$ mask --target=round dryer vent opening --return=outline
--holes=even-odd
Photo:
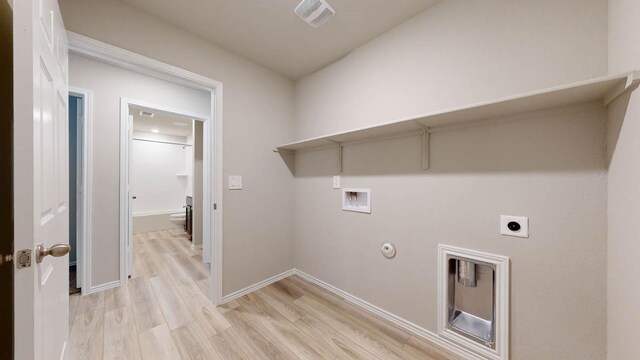
[[[335,13],[335,10],[324,0],[303,0],[295,9],[294,11],[298,16],[312,27],[316,28],[327,22]]]

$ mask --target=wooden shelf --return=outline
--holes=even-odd
[[[472,122],[479,120],[504,117],[517,114],[575,104],[600,100],[607,105],[625,92],[637,88],[640,83],[640,72],[634,71],[622,74],[604,77],[504,98],[495,100],[395,121],[307,139],[278,146],[276,151],[294,151],[327,147],[332,145],[341,148],[348,143],[395,136],[412,132],[423,133],[423,156],[428,150],[428,128],[452,124]],[[427,160],[423,160],[423,168],[428,168]]]

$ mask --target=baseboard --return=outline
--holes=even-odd
[[[70,358],[70,355],[66,353],[70,351],[68,351],[68,346],[67,346],[69,342],[67,341],[66,340],[63,344],[62,350],[61,353],[60,360],[62,360]]]
[[[269,278],[245,288],[239,290],[224,296],[221,302],[226,303],[233,300],[260,289],[273,283],[295,274],[296,269],[291,269],[284,272]]]
[[[185,214],[185,211],[182,207],[181,209],[169,210],[162,210],[150,211],[133,213],[133,217],[147,216],[158,215],[167,215],[179,213]]]
[[[103,291],[109,289],[119,287],[121,284],[119,280],[115,280],[117,281],[114,281],[99,285],[95,286],[92,286],[89,290],[88,294],[90,294]]]
[[[454,354],[470,360],[480,360],[485,359],[479,355],[457,345],[420,326],[387,311],[353,295],[336,287],[314,277],[298,269],[294,268],[227,295],[223,297],[223,303],[226,303],[293,275],[297,275],[305,280],[318,286],[371,313],[385,319],[390,322],[416,336],[431,342]]]
[[[457,345],[420,326],[387,311],[336,287],[314,277],[298,269],[293,269],[291,275],[297,275],[305,280],[314,284],[330,292],[363,309],[378,316],[383,318],[401,328],[419,337],[436,344],[449,351],[466,359],[484,359],[479,355]]]
[[[193,250],[199,250],[203,248],[202,244],[197,245],[193,244],[191,246],[192,251]]]

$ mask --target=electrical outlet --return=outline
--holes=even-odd
[[[529,228],[528,217],[512,216],[501,215],[500,220],[500,233],[503,235],[519,237],[528,238],[529,236]]]
[[[341,185],[340,184],[340,177],[338,174],[337,176],[333,176],[333,189],[340,189]]]

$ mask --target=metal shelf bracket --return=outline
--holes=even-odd
[[[328,140],[338,145],[338,173],[343,173],[343,144],[344,143],[331,140]]]
[[[421,129],[421,165],[423,170],[428,170],[430,165],[429,162],[430,138],[430,128],[427,126],[419,122],[417,122]]]

